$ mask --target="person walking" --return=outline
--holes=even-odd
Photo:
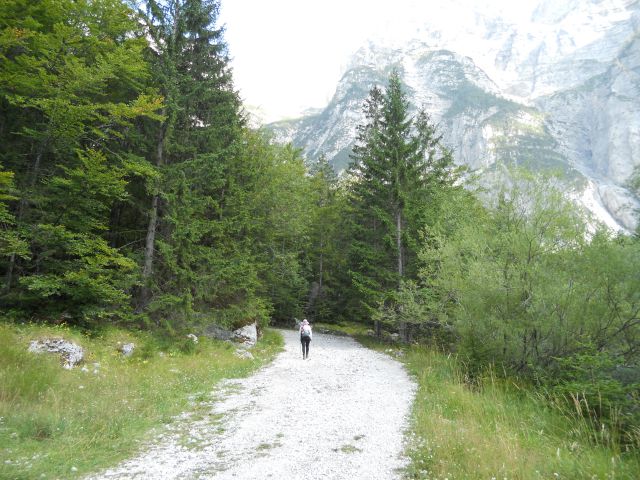
[[[307,359],[309,354],[309,347],[312,337],[312,329],[307,319],[304,319],[300,325],[300,333],[301,343],[302,347],[303,359]]]

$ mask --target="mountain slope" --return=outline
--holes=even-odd
[[[373,84],[384,85],[391,69],[397,69],[402,76],[412,105],[425,108],[440,126],[446,143],[454,150],[456,161],[479,171],[502,164],[525,165],[530,168],[560,171],[571,185],[575,198],[580,198],[597,217],[610,226],[632,230],[636,228],[638,201],[626,187],[629,177],[640,162],[640,1],[565,2],[562,6],[550,1],[540,2],[531,14],[530,22],[519,24],[476,11],[471,24],[459,28],[453,33],[436,29],[437,15],[419,30],[419,38],[389,45],[371,42],[356,52],[329,105],[319,113],[295,120],[270,124],[276,139],[302,147],[311,159],[325,154],[339,170],[346,167],[357,124],[364,120],[361,111],[363,102]]]

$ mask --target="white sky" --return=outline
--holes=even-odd
[[[437,16],[443,28],[457,28],[463,20],[473,21],[471,10],[492,11],[511,18],[530,14],[531,10],[526,6],[541,0],[280,0],[221,0],[220,24],[226,25],[225,39],[228,43],[234,71],[234,82],[249,109],[260,111],[265,121],[297,116],[306,109],[326,106],[352,54],[368,40],[373,37],[390,40],[410,36],[418,27]],[[473,4],[473,9],[463,8],[462,4]]]

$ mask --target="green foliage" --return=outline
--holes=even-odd
[[[128,296],[126,290],[133,282],[132,273],[136,264],[110,245],[100,234],[108,228],[106,224],[111,204],[126,197],[124,174],[124,169],[107,167],[107,158],[99,152],[89,150],[85,152],[79,152],[77,164],[68,167],[61,166],[61,175],[47,179],[41,203],[44,208],[39,224],[29,227],[32,257],[37,260],[37,269],[22,276],[18,284],[26,290],[15,289],[13,294],[16,301],[14,305],[27,310],[37,311],[40,318],[48,316],[57,317],[62,315],[87,325],[98,324],[118,313],[126,312]]]
[[[6,275],[1,304],[37,320],[74,322],[92,328],[111,322],[132,321],[176,334],[205,319],[231,327],[256,321],[264,328],[272,317],[284,319],[302,315],[308,291],[310,226],[316,217],[311,182],[298,150],[272,144],[259,133],[245,129],[240,100],[234,89],[222,29],[217,26],[219,1],[179,0],[170,2],[144,1],[137,12],[119,0],[37,2],[13,0],[0,5],[0,140],[4,146],[0,159],[9,171],[0,174],[0,262]]]
[[[568,409],[577,409],[578,413],[590,418],[608,418],[615,428],[629,429],[635,425],[640,424],[640,414],[637,410],[637,406],[640,399],[640,369],[637,365],[633,367],[628,367],[618,364],[619,360],[611,351],[598,351],[593,348],[586,348],[580,353],[558,359],[554,374],[551,380],[551,392],[566,400]],[[624,374],[624,370],[629,370],[628,379]]]
[[[104,239],[81,233],[70,232],[63,226],[39,225],[32,232],[32,244],[37,251],[42,252],[38,256],[42,268],[39,272],[20,279],[20,285],[26,289],[16,295],[16,305],[32,311],[32,315],[40,319],[49,316],[56,318],[63,317],[74,320],[88,326],[97,325],[110,318],[113,314],[126,312],[128,296],[125,291],[127,284],[132,282],[131,274],[135,264],[108,245]]]
[[[3,27],[0,43],[0,133],[3,147],[1,160],[14,174],[20,196],[10,200],[9,216],[3,215],[5,223],[11,227],[6,258],[2,262],[6,275],[2,301],[5,306],[22,309],[28,316],[37,312],[37,318],[59,320],[59,316],[87,325],[99,323],[119,312],[126,315],[128,294],[134,262],[109,244],[107,234],[113,205],[127,200],[127,179],[134,174],[132,156],[124,151],[121,141],[140,118],[157,119],[161,98],[142,90],[149,73],[141,54],[146,44],[130,9],[121,2],[106,0],[94,1],[28,2],[17,0],[0,5],[0,23]]]
[[[0,171],[0,257],[7,257],[14,256],[25,259],[28,258],[28,244],[19,231],[15,227],[16,222],[15,217],[9,209],[8,202],[15,200],[13,178],[14,176],[12,172]]]
[[[246,146],[233,171],[234,188],[235,198],[229,198],[227,218],[232,218],[235,238],[247,249],[253,259],[260,284],[258,291],[273,308],[272,318],[276,321],[288,321],[303,314],[304,302],[308,294],[307,272],[304,255],[310,248],[309,230],[313,220],[313,204],[310,180],[306,175],[307,171],[299,151],[290,146],[272,145],[259,133],[249,135]]]
[[[424,289],[419,288],[415,282],[411,281],[404,281],[397,292],[393,296],[392,300],[382,304],[373,314],[373,319],[392,326],[403,324],[412,324],[421,323],[430,317],[428,306],[428,300],[424,297],[429,293]]]
[[[337,175],[325,157],[321,156],[317,163],[313,164],[310,169],[311,177],[310,195],[312,203],[311,210],[310,244],[306,256],[311,269],[309,303],[306,315],[315,321],[334,321],[342,309],[342,299],[345,291],[349,288],[350,281],[346,268],[348,246],[351,242],[349,235],[349,229],[345,228],[346,198],[344,186],[340,184]]]
[[[585,400],[584,412],[608,420],[613,428],[633,429],[638,382],[616,378],[619,370],[637,371],[639,365],[640,325],[637,320],[640,301],[637,272],[640,267],[640,246],[635,238],[613,238],[604,231],[589,233],[586,222],[554,184],[554,179],[524,175],[499,194],[495,205],[486,211],[480,207],[460,209],[468,200],[456,206],[462,214],[444,208],[440,223],[426,232],[420,257],[422,264],[419,287],[410,286],[401,291],[399,306],[390,311],[382,310],[381,317],[404,318],[409,311],[424,322],[432,322],[439,328],[444,325],[453,330],[458,339],[453,346],[477,369],[496,363],[515,373],[535,379],[554,392]]]
[[[391,303],[402,279],[415,279],[417,272],[417,253],[421,231],[437,218],[438,202],[442,197],[442,192],[453,192],[457,176],[451,154],[441,143],[441,139],[426,113],[420,112],[415,118],[409,117],[407,101],[398,74],[394,72],[384,93],[376,87],[372,89],[364,107],[366,123],[358,127],[358,134],[350,168],[351,181],[349,185],[350,217],[353,240],[350,262],[353,286],[359,297],[354,313],[361,318],[368,316],[381,304]]]

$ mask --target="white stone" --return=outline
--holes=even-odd
[[[256,323],[252,323],[234,331],[234,336],[236,341],[243,343],[248,346],[254,346],[257,342],[257,327]]]
[[[31,341],[28,350],[30,352],[38,354],[43,353],[52,353],[59,354],[63,361],[62,366],[66,369],[70,369],[79,363],[84,359],[84,350],[78,345],[72,342],[67,341],[61,338],[46,338],[44,339]]]
[[[195,334],[191,333],[185,336],[195,344],[199,343],[198,342],[198,338]]]
[[[130,357],[133,353],[135,348],[135,344],[133,343],[128,343],[121,346],[120,351],[123,355],[125,357]]]

